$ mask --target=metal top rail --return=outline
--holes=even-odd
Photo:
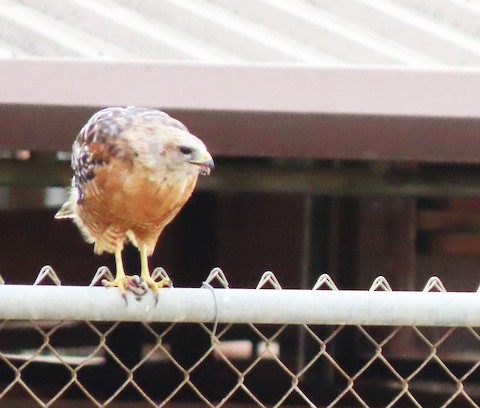
[[[265,324],[300,324],[412,326],[461,326],[480,327],[480,293],[447,292],[438,278],[431,278],[422,292],[392,291],[387,281],[382,276],[376,279],[370,290],[339,290],[328,275],[322,275],[312,290],[282,289],[275,276],[270,271],[264,274],[256,289],[230,289],[223,273],[217,267],[213,270],[201,288],[167,288],[160,291],[157,303],[150,291],[136,300],[134,293],[127,293],[127,303],[120,295],[118,290],[99,287],[62,286],[52,269],[46,266],[41,272],[34,286],[22,285],[0,285],[0,319],[66,320],[117,321],[250,323]],[[55,286],[36,286],[39,282],[48,276],[55,282]],[[105,268],[93,279],[95,284],[105,272]],[[214,288],[209,284],[215,280],[222,288]],[[273,290],[263,289],[267,285],[273,286]]]
[[[191,322],[196,323],[204,322],[274,324],[376,325],[397,326],[480,326],[480,294],[474,293],[388,292],[351,291],[276,290],[233,289],[207,289],[179,288],[161,290],[157,305],[150,293],[137,302],[130,295],[127,306],[117,290],[97,287],[80,287],[3,285],[0,289],[0,319],[119,321]]]

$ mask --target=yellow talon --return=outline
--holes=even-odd
[[[122,277],[118,277],[111,281],[104,279],[102,281],[102,285],[106,287],[118,287],[121,294],[124,296],[126,292],[128,284],[129,279],[133,278],[130,276],[124,276]]]
[[[138,301],[147,291],[148,287],[142,277],[136,275],[132,276],[126,275],[123,266],[122,258],[121,254],[122,248],[118,247],[115,251],[116,271],[116,275],[114,281],[102,280],[102,284],[106,287],[118,287],[120,292],[120,293],[127,304],[126,293],[127,290],[131,291],[135,296]]]
[[[158,281],[154,280],[151,276],[149,271],[147,251],[145,247],[142,246],[138,249],[140,250],[141,272],[141,277],[144,282],[151,288],[155,298],[155,304],[159,303],[158,302],[158,293],[160,288],[167,286],[172,286],[172,282],[169,278],[165,277]]]
[[[168,287],[172,285],[172,283],[170,279],[165,277],[158,281],[156,281],[152,278],[150,276],[146,277],[142,277],[145,282],[152,290],[155,294],[159,291],[159,289],[164,287]]]
[[[106,287],[118,287],[121,294],[126,302],[126,294],[127,290],[132,292],[138,301],[147,291],[150,287],[157,302],[159,289],[166,286],[171,286],[172,282],[168,277],[164,277],[158,281],[152,278],[149,271],[148,265],[147,250],[143,247],[140,248],[141,262],[141,276],[136,275],[132,276],[126,275],[123,266],[122,258],[121,254],[122,248],[118,247],[115,251],[116,271],[116,275],[114,281],[102,280],[102,284]]]

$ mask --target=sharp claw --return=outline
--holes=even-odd
[[[118,287],[120,293],[125,302],[126,306],[128,306],[128,302],[126,294],[126,292],[128,288],[128,283],[126,278],[122,278],[124,279],[116,279],[112,281],[105,279],[101,280],[102,285],[107,288],[112,287]]]
[[[137,275],[136,275],[129,277],[129,278],[126,282],[126,289],[127,289],[134,293],[135,296],[137,300],[140,300],[143,295],[148,291],[148,286],[146,282],[145,282],[143,278]]]
[[[111,281],[104,279],[102,281],[102,285],[106,287],[118,287],[121,295],[125,301],[125,302],[128,307],[127,295],[126,297],[127,290],[133,293],[138,302],[144,294],[148,291],[148,286],[146,282],[141,277],[137,275],[132,276],[126,276],[122,278]]]
[[[140,301],[142,297],[146,294],[150,287],[154,295],[155,302],[155,306],[157,306],[159,299],[159,289],[163,287],[172,287],[172,281],[168,278],[165,277],[157,281],[150,277],[145,278],[137,275],[127,276],[111,281],[103,279],[101,284],[105,287],[118,287],[121,295],[125,302],[126,306],[128,306],[127,291],[132,292],[136,300]]]
[[[172,287],[172,281],[168,278],[163,278],[158,281],[154,280],[154,279],[150,277],[145,280],[145,281],[147,285],[151,288],[154,296],[155,302],[155,306],[157,306],[159,298],[159,289],[165,287]]]

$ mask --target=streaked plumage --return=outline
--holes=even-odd
[[[155,291],[159,284],[153,282],[148,271],[147,256],[152,254],[159,236],[167,224],[171,222],[192,194],[199,174],[209,174],[213,166],[213,160],[202,141],[191,134],[185,126],[165,113],[157,110],[137,107],[103,109],[92,116],[79,133],[73,145],[72,156],[72,166],[74,173],[69,199],[57,213],[55,218],[72,218],[88,242],[93,243],[95,253],[109,252],[115,253],[117,268],[115,283],[124,292],[126,283],[121,260],[121,252],[126,241],[130,241],[140,249],[142,264],[142,276]]]

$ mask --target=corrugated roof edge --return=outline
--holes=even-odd
[[[4,84],[0,97],[1,104],[84,106],[135,105],[160,106],[166,109],[268,112],[431,117],[480,118],[480,68],[446,68],[354,67],[331,67],[290,64],[225,64],[136,61],[132,62],[87,60],[81,59],[0,59],[0,75]]]

